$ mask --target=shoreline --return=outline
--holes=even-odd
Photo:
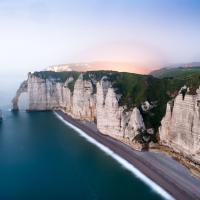
[[[72,128],[77,132],[84,137],[90,142],[97,146],[106,153],[108,154],[125,168],[130,171],[138,178],[144,182],[156,192],[166,199],[178,199],[183,200],[196,199],[200,199],[200,193],[199,189],[200,185],[200,181],[196,180],[198,182],[193,181],[191,176],[189,180],[187,177],[182,177],[181,174],[177,174],[166,167],[159,162],[158,157],[156,159],[150,154],[138,152],[134,150],[127,145],[115,139],[103,134],[98,131],[91,128],[80,121],[73,118],[62,111],[55,111],[56,116],[66,124]],[[150,156],[150,160],[145,159],[146,156]]]
[[[166,155],[171,157],[175,160],[180,163],[190,171],[192,177],[193,176],[197,178],[200,179],[200,166],[199,164],[195,164],[195,163],[185,156],[176,152],[172,149],[167,146],[161,145],[156,147],[152,147],[148,150],[151,152],[159,153],[163,153],[166,154]]]

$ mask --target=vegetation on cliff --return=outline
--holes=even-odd
[[[153,71],[149,74],[157,78],[174,77],[182,77],[195,74],[196,73],[200,72],[200,64],[198,68],[198,66],[192,67],[185,67],[163,68],[156,70]]]
[[[42,79],[52,79],[56,81],[56,82],[60,82],[62,83],[66,82],[69,78],[73,78],[73,80],[71,80],[68,84],[68,88],[69,88],[71,92],[73,92],[75,83],[78,78],[80,74],[80,72],[72,71],[59,72],[49,71],[43,71],[39,72],[34,72],[33,75]]]
[[[196,94],[196,89],[199,87],[200,83],[200,67],[179,67],[175,68],[164,68],[157,70],[154,71],[150,73],[153,76],[160,79],[167,79],[171,86],[170,87],[171,90],[173,91],[177,86],[181,87],[184,85],[188,85],[186,86],[190,88],[190,90],[189,94]]]
[[[77,80],[80,74],[80,72],[72,71],[66,72],[68,71],[62,72],[46,71],[42,71],[38,72],[34,72],[33,75],[42,79],[53,79],[57,81],[58,82],[63,82],[63,83],[68,79],[71,77],[73,77],[75,81],[76,80]]]

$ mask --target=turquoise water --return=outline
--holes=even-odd
[[[121,199],[126,200],[131,199],[140,200],[155,200],[162,199],[158,194],[154,192],[147,186],[128,171],[124,169],[117,162],[80,136],[73,130],[69,128],[63,123],[57,119],[53,113],[49,112],[37,112],[33,113],[19,112],[15,113],[4,111],[4,121],[0,125],[0,200],[30,200],[41,199],[98,200],[116,200]]]

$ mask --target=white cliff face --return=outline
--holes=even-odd
[[[18,108],[21,110],[26,110],[28,108],[29,104],[29,97],[27,92],[23,92],[23,94],[22,92],[18,100]]]
[[[97,128],[103,133],[108,135],[112,135],[118,137],[123,137],[123,133],[121,130],[122,126],[121,122],[122,122],[121,118],[122,114],[122,110],[123,109],[119,108],[115,93],[114,92],[113,88],[107,88],[107,92],[105,96],[104,98],[104,96],[105,88],[103,88],[103,84],[97,83]]]
[[[99,83],[97,83],[97,127],[103,134],[110,135],[116,138],[128,138],[131,142],[137,134],[138,134],[140,129],[144,129],[145,127],[143,120],[143,119],[138,108],[134,108],[133,111],[125,112],[123,107],[120,107],[118,104],[117,96],[113,89],[108,82],[103,80]]]
[[[173,103],[168,103],[167,105],[166,114],[161,123],[160,131],[160,135],[161,143],[172,148],[174,150],[190,158],[191,158],[200,163],[200,89],[197,90],[197,95],[192,95],[186,94],[184,98],[180,93],[175,99]]]
[[[71,93],[69,89],[66,85],[68,83],[63,83],[57,82],[54,80],[42,79],[38,77],[31,75],[29,75],[28,82],[28,90],[27,90],[29,97],[29,105],[27,109],[30,110],[49,110],[61,108],[65,108],[66,110],[70,110],[71,106]]]
[[[74,118],[85,120],[94,121],[96,118],[96,96],[93,91],[93,87],[91,81],[89,81],[83,80],[83,76],[81,74],[80,76],[76,82],[74,87],[73,96],[73,106],[72,114]]]
[[[74,118],[88,120],[93,122],[96,118],[96,94],[93,93],[93,87],[91,81],[83,80],[82,74],[75,83],[73,92],[70,91],[68,85],[74,78],[70,78],[64,83],[58,82],[53,79],[42,79],[36,76],[30,74],[27,83],[27,87],[25,91],[20,88],[14,100],[14,106],[12,107],[21,109],[22,107],[20,106],[23,98],[25,96],[28,102],[26,106],[23,104],[24,108],[28,110],[48,110],[61,109],[73,116]]]
[[[28,107],[29,100],[28,95],[28,82],[26,81],[24,81],[20,86],[16,93],[16,95],[12,101],[13,107],[13,109],[15,109],[18,110],[16,109],[26,110]]]
[[[134,137],[138,134],[141,129],[145,129],[143,119],[138,108],[135,108],[131,111],[125,112],[124,108],[118,105],[118,97],[113,87],[112,89],[112,83],[108,81],[106,77],[103,77],[101,81],[96,83],[94,80],[93,84],[90,80],[84,80],[82,73],[78,78],[75,83],[73,91],[70,90],[68,85],[73,79],[72,77],[68,79],[65,83],[59,82],[53,79],[43,79],[36,76],[32,74],[29,74],[28,80],[18,91],[16,96],[13,101],[14,108],[20,108],[19,104],[23,96],[27,96],[28,103],[26,107],[27,110],[39,110],[37,111],[46,110],[52,110],[61,109],[73,117],[77,119],[84,120],[93,121],[97,123],[97,127],[102,133],[119,139],[125,141],[133,142]]]
[[[145,129],[145,125],[144,124],[143,119],[138,108],[134,108],[132,112],[130,114],[130,118],[128,118],[128,121],[124,116],[123,119],[124,122],[123,127],[125,127],[125,137],[130,139],[132,141],[136,135],[138,135],[142,128],[143,130]]]

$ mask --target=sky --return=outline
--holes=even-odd
[[[200,0],[53,0],[0,0],[0,78],[8,76],[18,78],[26,75],[28,71],[40,70],[50,65],[67,63],[80,62],[106,61],[134,63],[135,66],[147,66],[150,70],[162,65],[167,65],[173,63],[180,63],[200,61]],[[129,69],[134,72],[134,66]]]

